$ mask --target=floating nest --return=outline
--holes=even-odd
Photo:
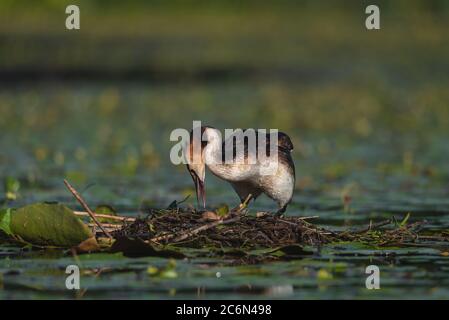
[[[308,255],[311,251],[303,250],[304,246],[319,247],[326,244],[338,242],[361,242],[376,248],[383,247],[411,247],[415,246],[432,247],[448,251],[449,234],[445,231],[438,234],[422,233],[425,222],[408,223],[409,213],[400,224],[394,219],[369,224],[365,227],[340,231],[334,231],[319,227],[310,222],[314,217],[298,217],[293,216],[281,217],[264,212],[249,215],[245,202],[241,208],[232,210],[198,211],[192,208],[180,208],[176,200],[166,210],[151,210],[146,218],[137,218],[96,214],[91,211],[86,203],[71,185],[65,180],[66,185],[75,197],[88,212],[74,212],[78,215],[90,216],[95,223],[89,224],[95,229],[97,225],[101,231],[96,230],[96,238],[100,239],[102,234],[108,236],[108,243],[112,245],[109,251],[122,252],[129,256],[142,256],[147,255],[177,257],[186,257],[180,248],[207,248],[211,251],[227,253],[233,250],[247,256],[256,250],[264,250],[270,257],[279,256],[271,253],[281,250],[283,255]],[[112,223],[99,223],[98,218],[113,219]],[[176,247],[177,250],[166,249]]]
[[[418,246],[424,244],[440,243],[449,241],[449,234],[429,235],[422,235],[421,231],[426,222],[405,223],[398,223],[393,219],[370,224],[361,228],[342,231],[332,231],[317,226],[309,222],[317,217],[278,217],[272,214],[261,212],[254,214],[249,214],[246,210],[228,213],[224,218],[211,211],[202,212],[191,209],[181,209],[177,208],[168,210],[152,210],[148,217],[126,222],[120,228],[111,232],[114,238],[138,238],[150,244],[167,245],[174,245],[182,247],[201,248],[206,247],[229,248],[249,250],[265,248],[273,248],[294,245],[318,247],[327,243],[346,241],[356,241],[377,246]]]
[[[268,214],[249,215],[245,212],[234,213],[222,218],[210,212],[201,212],[193,210],[178,210],[168,210],[154,211],[147,219],[137,219],[131,223],[127,223],[119,230],[113,232],[113,237],[138,237],[144,240],[161,244],[174,244],[191,247],[213,246],[235,248],[246,248],[250,249],[257,248],[283,246],[293,244],[299,244],[318,245],[335,240],[334,233],[315,226],[300,217],[287,217],[281,218]]]

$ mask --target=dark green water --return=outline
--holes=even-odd
[[[277,81],[226,81],[190,84],[112,83],[51,83],[0,88],[0,126],[2,130],[0,162],[0,178],[13,177],[21,181],[17,199],[7,205],[15,207],[39,201],[60,201],[74,209],[79,207],[63,186],[62,179],[67,178],[77,187],[91,206],[110,204],[122,214],[135,215],[149,207],[163,207],[194,192],[190,177],[183,166],[177,167],[169,162],[169,133],[176,128],[191,128],[193,119],[222,129],[240,127],[277,128],[290,134],[295,146],[294,155],[297,171],[297,183],[293,202],[287,215],[319,215],[315,223],[336,230],[358,226],[394,217],[401,221],[410,212],[410,222],[426,220],[425,231],[449,231],[449,171],[445,97],[444,84],[438,82],[432,87],[419,87],[405,83],[398,92],[383,87],[361,85],[346,79],[340,82],[296,83]],[[0,298],[76,298],[76,294],[65,289],[65,266],[76,263],[81,266],[81,286],[86,290],[82,298],[129,298],[148,299],[171,298],[344,298],[430,298],[449,299],[449,258],[442,253],[449,250],[445,243],[436,248],[424,247],[375,249],[355,244],[334,245],[311,249],[315,254],[303,259],[250,266],[229,266],[230,261],[204,258],[177,262],[173,277],[151,277],[147,271],[148,267],[164,267],[169,261],[159,258],[126,258],[116,254],[80,255],[78,261],[60,252],[31,252],[7,246],[0,246]],[[224,203],[237,204],[237,198],[229,186],[208,174],[206,180],[208,204],[212,208]],[[372,264],[378,265],[381,272],[381,290],[366,290],[365,285],[365,267]],[[273,203],[261,197],[252,207],[252,211],[274,209]],[[348,207],[343,207],[343,198],[352,199]],[[403,105],[394,103],[407,99],[413,102]],[[430,97],[436,93],[441,99],[434,101]],[[192,196],[186,203],[196,204]],[[418,101],[431,101],[424,106]]]

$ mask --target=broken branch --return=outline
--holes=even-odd
[[[111,239],[113,238],[110,233],[106,230],[96,218],[94,213],[93,212],[78,192],[72,187],[68,181],[64,179],[64,183],[68,189],[73,195],[76,199],[87,212],[92,219],[103,232],[106,235]]]

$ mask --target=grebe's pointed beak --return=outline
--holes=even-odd
[[[204,210],[206,207],[205,185],[204,179],[203,181],[194,170],[189,170],[190,173],[194,182],[196,193],[198,204],[198,206],[202,206]]]
[[[198,205],[202,204],[204,210],[206,207],[206,201],[205,194],[204,181],[202,181],[198,178],[196,182],[196,189]]]

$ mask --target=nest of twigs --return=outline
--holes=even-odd
[[[112,234],[117,237],[125,236],[130,237],[138,237],[145,240],[161,244],[175,244],[192,247],[212,246],[238,248],[272,247],[293,244],[304,244],[317,245],[335,240],[333,233],[313,225],[300,217],[279,217],[269,214],[250,215],[245,212],[232,213],[224,217],[206,218],[207,214],[190,209],[184,210],[177,209],[175,210],[164,210],[154,211],[147,219],[137,219],[131,223],[127,223],[119,230]]]
[[[265,213],[249,214],[244,210],[240,212],[232,212],[224,217],[215,216],[213,220],[207,212],[202,212],[191,209],[177,209],[167,210],[153,210],[148,217],[137,219],[131,222],[125,222],[121,228],[112,232],[113,237],[137,237],[149,243],[173,245],[196,248],[207,247],[248,249],[277,247],[289,245],[301,245],[318,246],[332,242],[347,241],[356,241],[379,246],[413,246],[425,242],[449,242],[449,235],[427,236],[419,234],[425,222],[419,222],[401,225],[393,220],[388,220],[370,224],[365,227],[343,231],[331,231],[317,226],[309,222],[313,217],[278,217],[272,214]]]
[[[240,208],[222,211],[198,211],[192,208],[180,208],[175,200],[166,210],[151,210],[145,218],[138,218],[94,213],[78,193],[68,182],[64,181],[67,187],[87,212],[74,212],[77,216],[91,217],[90,225],[97,239],[107,236],[107,242],[111,252],[122,252],[126,255],[135,257],[147,255],[182,258],[186,256],[178,249],[185,248],[208,248],[229,255],[229,250],[242,253],[247,257],[244,262],[257,262],[257,257],[253,259],[248,253],[265,249],[265,256],[259,259],[277,259],[276,251],[280,251],[287,256],[303,256],[311,252],[301,249],[305,246],[319,247],[322,245],[334,242],[359,242],[379,248],[391,246],[402,247],[425,246],[447,250],[449,239],[449,233],[443,232],[436,234],[423,234],[422,229],[425,222],[407,223],[409,214],[400,224],[394,219],[373,223],[361,228],[342,231],[334,231],[319,227],[309,221],[319,217],[278,216],[264,212],[249,215],[245,201]],[[164,249],[169,246],[177,247],[177,250]],[[102,222],[98,219],[108,219]]]
[[[145,218],[136,218],[97,214],[92,211],[79,194],[68,182],[64,181],[68,188],[87,212],[74,212],[81,216],[90,216],[95,223],[90,224],[94,229],[97,225],[101,231],[96,234],[97,238],[101,234],[108,236],[110,240],[114,239],[137,239],[142,242],[149,244],[165,245],[169,244],[195,248],[207,246],[211,247],[244,249],[269,248],[293,245],[300,245],[319,246],[330,242],[347,241],[357,241],[378,246],[442,246],[446,248],[449,241],[449,234],[444,232],[437,235],[424,235],[420,233],[425,222],[418,222],[407,224],[408,216],[400,224],[394,219],[380,222],[355,230],[337,231],[327,230],[312,224],[308,220],[318,217],[280,217],[263,211],[251,216],[246,209],[246,200],[240,208],[223,213],[208,211],[198,211],[192,208],[181,209],[175,200],[167,210],[151,210],[149,215]],[[97,218],[112,219],[114,223],[101,224]]]

